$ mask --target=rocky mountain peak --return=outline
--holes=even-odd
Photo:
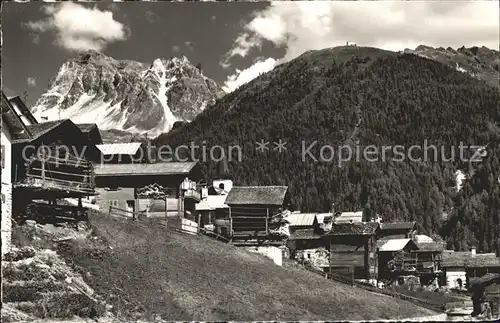
[[[50,84],[48,89],[36,103],[32,110],[37,118],[45,117],[49,120],[61,118],[69,118],[78,123],[96,122],[102,130],[115,129],[128,131],[134,133],[148,133],[152,136],[169,131],[176,121],[190,121],[208,105],[213,104],[217,98],[223,96],[223,91],[214,81],[207,77],[185,57],[157,58],[150,64],[129,60],[118,60],[92,50],[81,54],[63,64]]]

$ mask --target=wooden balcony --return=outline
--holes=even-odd
[[[51,195],[55,198],[66,197],[76,197],[96,195],[95,190],[93,167],[87,160],[74,157],[62,159],[50,156],[46,158],[31,158],[28,162],[23,176],[14,184],[14,188],[25,190],[27,194],[32,196]]]

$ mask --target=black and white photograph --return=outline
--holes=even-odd
[[[173,321],[240,322],[263,321],[393,322],[500,321],[500,4],[498,0],[456,1],[4,1],[1,5],[1,318],[2,322],[73,323],[164,322]]]

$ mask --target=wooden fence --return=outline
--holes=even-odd
[[[123,218],[131,218],[135,221],[137,219],[138,215],[136,212],[134,212],[126,210],[111,206],[109,206],[109,211],[108,215],[111,216]]]

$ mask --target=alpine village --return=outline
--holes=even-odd
[[[165,162],[155,145],[162,141],[138,135],[119,142],[104,141],[103,130],[93,123],[80,124],[64,118],[49,121],[37,119],[20,97],[7,97],[2,90],[2,133],[1,142],[2,188],[1,236],[2,242],[2,296],[4,321],[21,321],[74,318],[115,321],[206,320],[376,319],[402,320],[406,318],[439,316],[445,320],[494,320],[500,318],[500,238],[498,234],[488,250],[482,242],[464,249],[428,229],[430,224],[413,218],[375,211],[377,193],[361,208],[353,208],[348,195],[324,185],[311,191],[273,174],[258,176],[269,185],[247,185],[258,181],[240,181],[233,171],[240,166],[227,158],[206,162],[187,158]],[[333,80],[344,67],[347,80],[358,65],[370,66],[374,74],[402,63],[414,79],[413,67],[448,73],[450,81],[463,76],[441,64],[409,54],[388,57],[377,61],[378,50],[366,48],[365,59],[345,53],[358,50],[349,45],[337,49],[343,61],[326,68],[327,50],[311,52],[280,69],[277,78],[304,64],[318,64],[320,70]],[[193,121],[191,136],[211,119],[221,130],[227,120],[216,104]],[[442,215],[431,224],[440,228],[458,225],[453,210],[442,205]],[[183,124],[174,133],[158,138],[180,143],[179,137],[190,135]],[[277,156],[274,164],[259,169],[284,169],[284,161]],[[260,121],[246,120],[233,128],[242,131]],[[329,196],[333,198],[322,200],[314,210],[310,196]],[[266,163],[251,155],[254,162],[243,169],[250,174],[251,167]],[[264,104],[266,99],[245,94],[249,100]],[[356,87],[339,80],[339,91]],[[315,77],[304,71],[300,83]],[[293,168],[297,179],[305,176],[299,168]],[[464,75],[462,82],[480,82]],[[278,118],[268,117],[268,121],[280,126]],[[268,93],[284,96],[274,88]],[[213,129],[206,136],[223,133]],[[273,83],[263,75],[260,82]],[[293,83],[297,90],[304,87],[297,82]],[[257,133],[250,142],[261,140]],[[341,174],[338,166],[331,174]],[[318,114],[322,104],[318,96]],[[319,181],[319,175],[309,180]]]

